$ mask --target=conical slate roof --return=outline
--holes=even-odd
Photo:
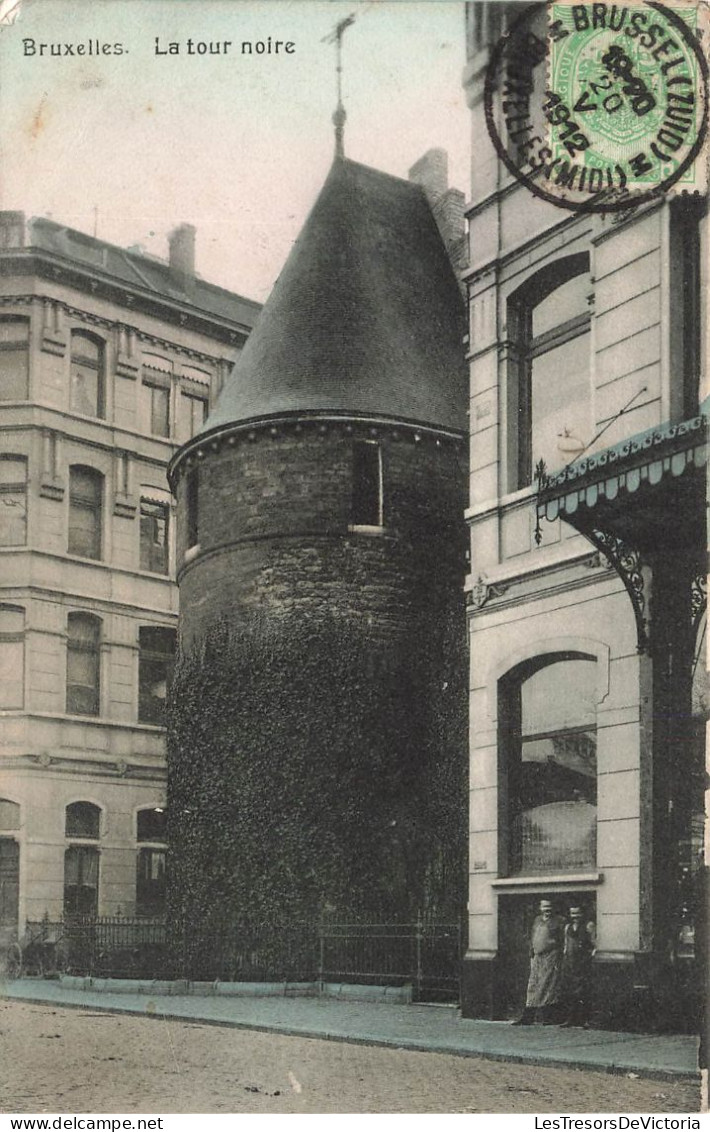
[[[335,163],[249,339],[201,433],[275,416],[313,412],[346,415],[374,415],[465,431],[467,384],[462,342],[464,327],[463,304],[448,256],[421,187],[342,158]]]

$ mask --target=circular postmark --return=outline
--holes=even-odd
[[[501,159],[515,177],[541,198],[574,211],[614,212],[654,198],[674,185],[690,193],[704,190],[703,147],[707,131],[708,67],[698,42],[698,6],[669,7],[647,0],[640,3],[536,3],[523,11],[492,50],[485,81],[484,104],[489,134]]]

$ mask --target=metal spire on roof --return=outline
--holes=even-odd
[[[337,105],[332,118],[335,129],[335,157],[344,158],[344,129],[347,115],[342,100],[342,40],[345,30],[355,22],[355,13],[352,13],[339,22],[331,33],[322,40],[321,42],[336,43],[336,51]]]

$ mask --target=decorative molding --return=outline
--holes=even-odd
[[[480,610],[489,600],[501,597],[507,592],[510,587],[510,583],[489,583],[485,581],[483,577],[479,575],[477,580],[471,589],[466,593],[466,605],[475,611]]]
[[[119,517],[134,520],[137,510],[137,504],[135,498],[132,496],[117,492],[114,497],[113,514]]]
[[[138,359],[119,352],[116,358],[115,367],[115,372],[117,376],[123,377],[132,380],[137,379],[140,369],[140,363]]]
[[[43,294],[25,294],[21,295],[0,295],[0,307],[9,306],[25,306],[41,303],[51,302],[68,316],[90,325],[112,332],[122,326],[134,332],[139,341],[171,350],[177,354],[209,364],[219,364],[225,360],[223,354],[208,354],[160,337],[141,331],[138,327],[130,326],[118,319],[111,319],[77,308],[62,300],[58,300]],[[231,341],[247,341],[248,331],[242,334],[235,331],[230,335]]]
[[[39,493],[41,497],[59,501],[63,499],[65,491],[65,484],[58,478],[56,479],[43,479],[40,484]]]

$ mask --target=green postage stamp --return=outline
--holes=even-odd
[[[706,184],[707,153],[704,147],[707,127],[707,11],[699,6],[649,2],[623,5],[603,3],[534,5],[525,10],[494,50],[487,78],[486,111],[492,140],[509,169],[537,195],[568,208],[610,211],[624,208],[677,186],[677,191],[700,192]]]

